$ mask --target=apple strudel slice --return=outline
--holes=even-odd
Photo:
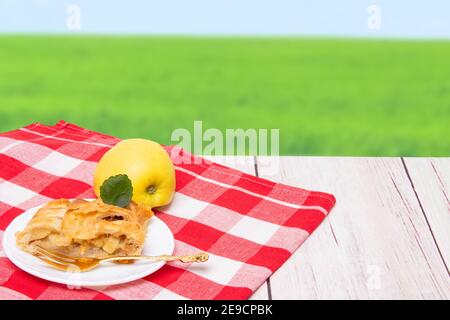
[[[113,256],[123,256],[138,255],[142,253],[148,221],[153,214],[151,209],[131,202],[127,209],[103,203],[100,199],[94,201],[58,199],[50,202],[37,211],[24,230],[16,235],[17,245],[26,251],[33,254],[37,245],[47,250],[67,256],[82,258],[103,258]]]

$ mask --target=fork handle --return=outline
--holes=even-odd
[[[168,262],[173,261],[179,261],[185,263],[195,263],[204,262],[209,259],[209,255],[205,252],[201,252],[196,254],[191,255],[175,256],[170,255],[150,256],[134,256],[114,257],[102,259],[100,261],[101,263],[106,262],[122,261],[131,260],[142,260],[154,262],[160,261],[164,261]]]

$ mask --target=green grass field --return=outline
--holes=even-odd
[[[0,36],[0,131],[6,131],[37,121],[50,124],[62,119],[102,132],[122,137],[146,137],[169,145],[171,132],[176,128],[192,128],[194,120],[203,120],[204,128],[280,128],[281,153],[295,155],[450,156],[450,41],[424,41],[262,38],[216,38],[61,36]]]

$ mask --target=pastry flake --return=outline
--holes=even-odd
[[[37,211],[24,230],[16,234],[17,245],[24,250],[33,254],[37,245],[47,250],[64,255],[74,257],[95,258],[99,259],[114,256],[122,256],[141,255],[143,249],[148,222],[153,214],[151,209],[131,202],[127,209],[103,203],[100,199],[90,201],[79,199],[74,200],[60,199],[49,202]]]

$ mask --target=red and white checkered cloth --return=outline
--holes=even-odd
[[[173,203],[155,213],[171,228],[176,240],[175,254],[200,251],[207,251],[210,255],[210,261],[201,267],[176,263],[169,263],[155,273],[134,282],[101,288],[70,289],[65,286],[37,278],[20,270],[7,259],[0,246],[0,299],[243,299],[247,298],[277,269],[283,264],[323,220],[335,203],[335,198],[330,194],[309,191],[268,181],[212,162],[204,161],[200,164],[176,164],[176,193]],[[0,241],[5,229],[12,220],[26,210],[56,198],[93,198],[92,182],[94,168],[103,154],[120,140],[116,138],[84,129],[72,124],[61,121],[54,126],[46,126],[38,123],[0,135]],[[175,157],[193,157],[185,152]],[[181,163],[180,159],[173,159],[177,163]]]

